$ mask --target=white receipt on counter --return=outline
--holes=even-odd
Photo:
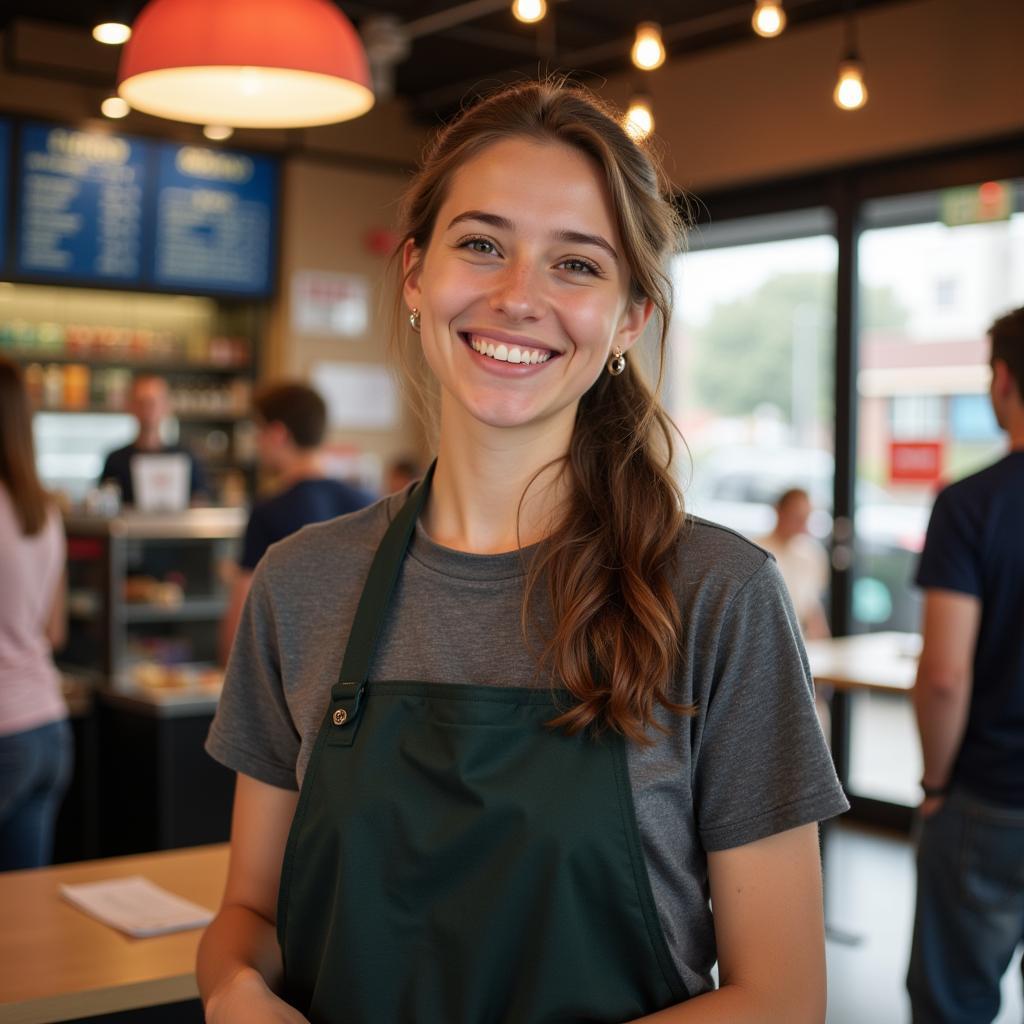
[[[214,916],[211,911],[165,890],[140,875],[91,883],[60,885],[60,893],[64,898],[81,910],[100,921],[133,937],[149,937],[206,926]]]

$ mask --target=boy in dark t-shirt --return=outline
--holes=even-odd
[[[373,496],[341,481],[325,477],[321,463],[320,448],[326,427],[326,406],[317,392],[302,383],[282,383],[265,387],[254,396],[253,403],[258,432],[259,459],[262,466],[278,477],[282,488],[274,496],[254,504],[245,533],[242,551],[226,614],[220,626],[220,660],[226,663],[255,568],[269,546],[311,523],[320,522],[357,510],[371,503]]]
[[[1024,933],[1024,308],[999,319],[992,327],[992,402],[1000,427],[1009,434],[1010,452],[999,462],[944,489],[935,503],[916,581],[925,591],[924,642],[914,695],[924,763],[916,913],[908,983],[915,1024],[995,1019],[1000,1005],[1000,979]]]

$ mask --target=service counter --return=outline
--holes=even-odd
[[[0,1024],[46,1024],[58,1021],[130,1020],[135,1024],[163,1021],[185,1023],[203,1020],[193,971],[201,931],[197,929],[153,938],[134,939],[96,921],[60,898],[58,886],[140,875],[174,893],[215,911],[219,905],[227,873],[228,851],[226,844],[65,865],[34,870],[0,873],[0,906],[4,907],[0,941]]]

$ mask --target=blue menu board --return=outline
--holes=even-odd
[[[12,142],[11,124],[7,121],[0,118],[0,273],[6,265],[7,225],[8,193]]]
[[[220,149],[162,144],[158,153],[152,280],[159,287],[179,290],[260,295],[271,292],[277,187],[277,163],[271,158]]]
[[[143,199],[149,144],[137,139],[28,122],[22,126],[17,215],[16,270],[23,275],[64,280],[138,284],[141,274]]]

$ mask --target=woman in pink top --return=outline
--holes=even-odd
[[[30,408],[19,366],[0,357],[0,870],[39,866],[51,861],[55,820],[70,777],[72,758],[72,740],[58,674],[51,652],[63,644],[65,631],[64,590],[65,539],[59,511],[41,486],[35,469]]]

